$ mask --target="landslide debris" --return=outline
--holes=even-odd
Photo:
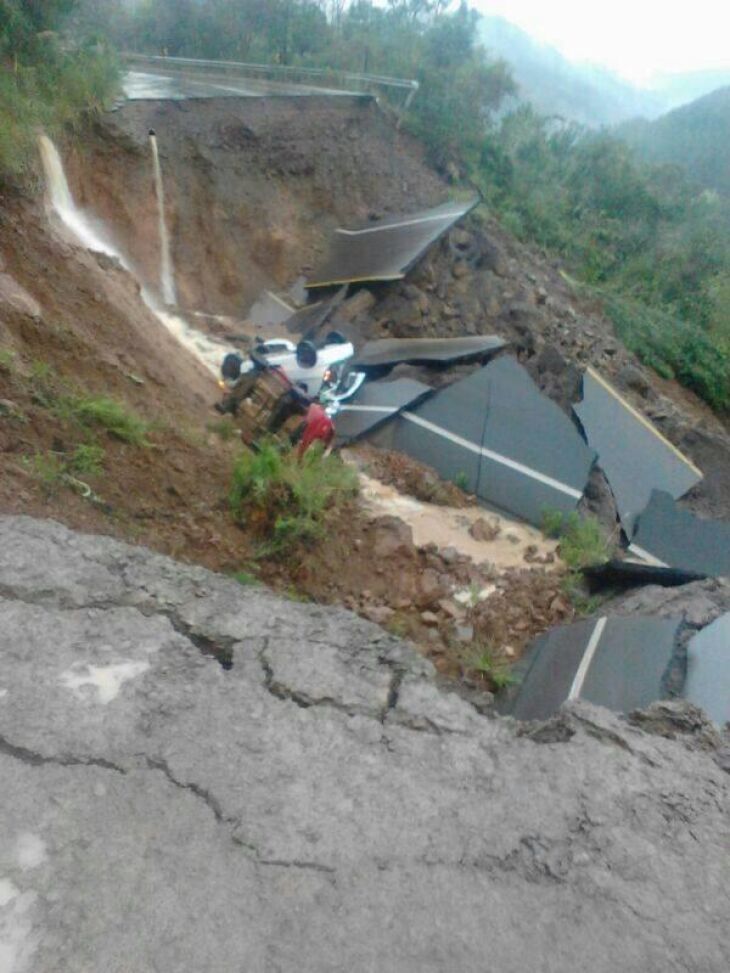
[[[694,968],[721,973],[730,961],[726,932],[729,779],[713,760],[720,744],[692,708],[674,706],[670,734],[665,709],[629,721],[579,703],[548,724],[528,728],[480,715],[466,702],[436,689],[432,667],[403,643],[345,611],[293,603],[135,547],[24,517],[1,517],[0,527],[0,791],[0,874],[5,922],[15,950],[35,973],[95,967],[112,973],[153,968],[163,973],[236,968],[295,970],[483,971],[485,962],[505,973],[540,968],[549,950],[551,969],[604,972]],[[202,654],[186,632],[232,649],[229,671]]]
[[[131,101],[107,116],[65,156],[74,199],[102,219],[122,251],[129,257],[140,280],[156,293],[159,285],[159,252],[148,131],[155,130],[160,152],[179,303],[186,309],[241,317],[265,289],[286,288],[326,253],[330,233],[337,225],[368,220],[371,216],[402,212],[443,201],[446,186],[424,162],[422,146],[397,129],[373,99],[317,96],[304,98],[212,98],[188,102]]]

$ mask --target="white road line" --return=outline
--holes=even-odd
[[[649,552],[635,544],[629,544],[628,551],[640,558],[650,566],[661,567],[667,568],[669,565],[657,558]]]
[[[581,500],[582,492],[520,463],[484,447],[480,447],[475,444],[409,412],[401,412],[402,417],[476,454],[492,460],[540,482],[577,500]]]
[[[606,625],[607,621],[607,616],[599,618],[592,632],[587,646],[574,677],[568,696],[568,700],[574,700],[579,698],[592,661]]]
[[[342,235],[351,236],[356,236],[378,232],[382,232],[425,223],[447,221],[460,218],[465,215],[465,211],[460,210],[455,212],[449,212],[438,215],[403,221],[398,223],[379,225],[358,230],[337,229],[335,232]]]

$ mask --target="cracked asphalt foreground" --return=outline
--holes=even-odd
[[[724,971],[729,968],[728,777],[713,759],[713,731],[671,740],[645,732],[607,712],[580,705],[552,724],[530,729],[481,715],[467,702],[436,687],[431,666],[402,643],[347,612],[291,602],[108,538],[77,535],[54,523],[0,517],[0,970],[4,973],[273,973],[277,971],[402,971],[452,973],[550,971]],[[210,652],[234,663],[225,670]]]

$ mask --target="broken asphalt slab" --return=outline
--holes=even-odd
[[[644,618],[610,618],[604,616],[553,629],[540,637],[530,646],[523,662],[524,676],[508,707],[510,714],[520,720],[541,720],[553,716],[565,702],[580,699],[624,713],[647,706],[664,696],[664,680],[675,653],[680,619]]]
[[[474,337],[464,337],[449,339],[381,339],[367,343],[356,356],[353,366],[365,371],[390,367],[400,363],[438,365],[448,365],[471,360],[484,360],[494,355],[506,347],[507,342],[497,335]]]
[[[384,448],[398,450],[435,469],[442,478],[455,482],[488,504],[539,526],[546,510],[573,511],[582,496],[595,456],[561,408],[542,395],[524,368],[514,358],[504,355],[459,381],[437,392],[377,431],[371,440]]]
[[[405,378],[392,381],[368,382],[364,384],[353,399],[345,402],[336,415],[336,435],[338,444],[347,444],[373,432],[381,424],[392,420],[398,413],[422,400],[434,392],[429,386],[414,380]]]
[[[646,506],[654,489],[663,489],[676,499],[685,494],[702,479],[702,473],[667,440],[593,369],[587,368],[583,378],[583,400],[573,408],[585,431],[588,443],[598,454],[598,461],[608,480],[615,498],[622,524],[628,537],[632,536],[637,517]]]
[[[730,961],[726,924],[729,779],[712,759],[716,742],[696,710],[677,710],[672,739],[646,733],[606,711],[576,703],[556,721],[531,728],[478,714],[467,702],[436,687],[431,666],[400,641],[343,610],[304,605],[100,536],[81,536],[51,522],[5,517],[0,519],[0,937],[5,963],[14,973],[76,971],[187,973],[236,970],[327,973],[391,970],[401,973],[483,973],[486,964],[502,973],[541,969],[565,973],[606,973],[693,968],[724,973]],[[234,665],[228,672],[200,649],[214,645],[231,653]],[[701,730],[704,750],[689,748]]]
[[[687,676],[684,691],[685,698],[702,709],[720,726],[730,721],[730,611],[693,637],[688,646],[687,653]]]
[[[716,577],[730,577],[730,523],[703,519],[679,507],[668,493],[656,489],[651,495],[650,501],[639,517],[636,530],[629,549],[631,553],[659,566]]]
[[[309,289],[372,281],[389,281],[402,279],[436,241],[479,204],[480,199],[476,198],[466,203],[449,202],[429,210],[381,220],[353,229],[336,229],[330,254],[324,265],[316,269],[306,284]]]

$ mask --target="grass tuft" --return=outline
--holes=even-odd
[[[281,554],[300,544],[312,543],[323,536],[325,519],[329,512],[340,507],[356,494],[358,489],[357,475],[336,456],[325,456],[317,443],[299,460],[295,452],[282,448],[273,441],[265,441],[256,452],[246,450],[234,465],[230,502],[236,520],[247,523],[262,539],[259,557]]]
[[[513,685],[516,681],[515,677],[507,660],[499,656],[489,645],[476,647],[468,658],[465,666],[467,673],[489,683],[493,691],[499,691]]]
[[[60,401],[60,411],[85,426],[103,428],[111,435],[124,442],[137,446],[149,446],[147,435],[151,426],[117,401],[104,396],[92,397],[84,397],[74,396]]]
[[[554,510],[544,510],[542,518],[542,531],[546,536],[560,541],[558,549],[560,556],[572,571],[578,571],[586,567],[608,561],[612,554],[612,545],[606,540],[596,519],[591,517],[581,517],[576,511],[566,515]]]

